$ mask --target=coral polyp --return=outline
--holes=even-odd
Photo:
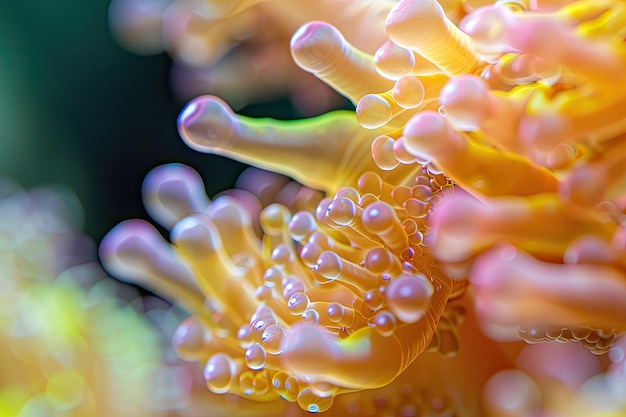
[[[454,354],[459,344],[456,328],[463,309],[446,310],[447,302],[462,294],[466,283],[451,280],[438,269],[423,242],[424,218],[431,203],[425,199],[443,193],[447,183],[443,176],[420,175],[414,188],[392,186],[373,173],[364,174],[357,182],[358,188],[343,187],[331,198],[322,199],[315,214],[303,210],[293,215],[284,205],[270,204],[259,214],[264,237],[256,237],[244,201],[233,196],[223,196],[211,201],[197,192],[203,188],[197,173],[183,166],[170,165],[155,169],[146,179],[144,194],[150,213],[165,226],[171,227],[171,244],[162,239],[154,227],[142,221],[123,222],[107,236],[100,249],[103,261],[110,271],[173,296],[198,319],[183,323],[174,340],[182,357],[206,363],[204,376],[209,388],[216,393],[229,392],[264,401],[280,396],[310,411],[326,411],[335,395],[356,390],[379,388],[391,383],[425,350],[439,350],[442,355]],[[386,366],[375,366],[383,356]],[[438,326],[443,315],[447,326]]]
[[[524,348],[511,371],[522,343],[554,342],[593,365],[574,374],[581,381],[597,376],[621,393],[614,371],[601,368],[595,356],[620,351],[620,336],[626,328],[625,172],[624,167],[626,50],[623,1],[541,1],[402,0],[397,2],[335,2],[332,17],[312,11],[292,37],[289,50],[296,64],[353,101],[356,112],[338,111],[295,122],[237,116],[226,103],[213,95],[192,99],[178,119],[182,139],[195,150],[222,155],[296,179],[302,203],[275,204],[258,190],[280,190],[278,177],[264,176],[259,187],[208,200],[199,176],[189,168],[173,164],[153,170],[144,184],[144,199],[152,218],[171,231],[169,242],[145,221],[125,221],[108,235],[101,247],[102,261],[115,274],[148,286],[181,302],[194,316],[182,324],[174,340],[182,357],[206,364],[204,378],[210,390],[265,401],[281,397],[307,411],[365,415],[486,415],[530,416],[540,412],[558,415],[569,412],[556,389],[543,388],[549,377],[522,362],[525,357],[548,360],[551,348]],[[449,382],[446,373],[473,374],[476,384]],[[283,3],[267,1],[262,6],[301,19]],[[472,343],[491,353],[493,363],[472,364],[479,356]],[[507,386],[518,393],[519,407],[507,408]],[[234,16],[256,7],[243,1],[229,12]],[[615,413],[625,410],[617,395],[607,407]],[[579,385],[562,390],[572,397],[582,390]],[[401,394],[415,389],[426,392],[421,397]],[[485,386],[483,403],[473,400]],[[587,399],[578,406],[594,409]],[[622,363],[616,352],[611,361]]]

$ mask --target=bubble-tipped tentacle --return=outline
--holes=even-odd
[[[392,82],[380,76],[375,70],[372,56],[358,50],[347,42],[336,28],[324,22],[311,22],[302,26],[293,36],[291,40],[291,52],[295,62],[304,70],[310,72],[350,99],[353,103],[357,103],[363,96],[370,92],[381,92],[391,88]]]
[[[490,196],[505,195],[525,195],[556,191],[557,181],[552,172],[532,164],[531,162],[512,153],[499,152],[488,146],[480,144],[456,131],[450,125],[448,121],[439,114],[431,111],[426,111],[415,116],[405,127],[403,133],[405,150],[417,156],[424,155],[433,158],[437,165],[460,185],[479,194]],[[507,170],[507,176],[497,175],[505,169]]]
[[[200,151],[221,154],[263,168],[286,174],[313,188],[328,191],[336,190],[344,184],[353,182],[358,173],[374,165],[368,154],[368,137],[349,112],[336,112],[317,118],[293,122],[270,120],[256,120],[236,115],[218,98],[207,96],[196,99],[186,106],[179,119],[179,129],[182,136],[190,146]]]
[[[387,32],[392,41],[402,47],[412,49],[432,62],[448,74],[452,76],[458,76],[472,72],[479,66],[480,60],[475,51],[475,47],[471,38],[461,31],[447,18],[441,5],[435,0],[402,0],[396,4],[387,17],[386,26]]]

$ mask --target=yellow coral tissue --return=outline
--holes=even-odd
[[[212,393],[240,396],[255,402],[241,403],[240,411],[254,410],[253,415],[294,415],[322,412],[330,416],[445,416],[449,417],[626,416],[626,264],[626,1],[592,0],[316,0],[219,1],[215,0],[114,0],[110,14],[118,37],[138,48],[158,39],[177,61],[218,72],[230,60],[229,47],[257,40],[240,61],[251,65],[228,74],[244,74],[231,90],[255,91],[247,76],[258,70],[258,48],[276,47],[299,67],[353,101],[356,111],[333,111],[297,122],[239,117],[224,100],[209,94],[190,101],[177,121],[182,139],[194,150],[226,156],[277,174],[251,169],[239,180],[240,188],[209,201],[199,175],[189,167],[173,164],[155,168],[144,181],[143,196],[149,215],[171,233],[166,240],[146,221],[126,220],[109,233],[100,247],[101,260],[112,274],[147,287],[179,303],[191,314],[174,333],[173,342],[181,358],[204,365],[204,381]],[[303,79],[286,70],[265,71],[258,91],[273,76],[292,92],[302,91]],[[255,38],[255,21],[273,21],[268,37]],[[320,86],[310,82],[307,94]],[[287,29],[291,39],[280,42]]]

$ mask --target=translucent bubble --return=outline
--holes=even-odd
[[[291,314],[296,315],[300,315],[304,313],[308,308],[310,304],[310,300],[306,294],[302,292],[297,292],[290,297],[288,301],[288,308]]]
[[[255,392],[254,375],[252,371],[243,371],[239,377],[239,385],[244,395],[250,396],[254,394]]]
[[[311,389],[307,387],[300,392],[297,397],[297,401],[301,408],[311,413],[317,413],[326,411],[332,406],[333,400],[333,396],[323,397],[319,396],[314,393]]]
[[[271,309],[267,307],[261,308],[253,315],[250,326],[250,332],[252,339],[256,341],[260,341],[263,333],[267,327],[274,324],[278,324]]]
[[[271,384],[279,392],[286,389],[285,386],[286,381],[289,376],[289,375],[284,372],[278,371],[280,372],[277,372],[273,375]]]
[[[294,215],[289,223],[289,231],[292,238],[299,241],[311,233],[316,229],[316,223],[314,217],[308,212],[299,212]]]
[[[245,356],[245,360],[246,364],[250,369],[257,370],[261,369],[265,366],[266,356],[266,352],[264,348],[260,345],[255,343],[250,346],[246,351]]]
[[[289,397],[296,398],[300,391],[299,392],[298,380],[294,376],[290,376],[286,378],[284,385],[286,393]]]
[[[229,391],[233,374],[234,366],[230,357],[225,354],[219,353],[212,356],[207,363],[204,370],[204,378],[210,391],[217,394],[222,394]]]
[[[376,52],[374,58],[374,64],[378,73],[387,78],[392,79],[396,79],[412,72],[415,64],[414,55],[410,50],[401,47],[390,41],[382,45]]]
[[[305,287],[303,283],[299,279],[294,277],[294,278],[288,280],[285,284],[283,288],[283,297],[288,299],[295,293],[304,291]]]
[[[376,290],[372,290],[365,293],[364,298],[364,305],[370,309],[375,310],[381,307],[384,301],[384,298],[380,291]]]
[[[338,224],[342,225],[346,225],[350,224],[354,220],[356,213],[356,206],[354,202],[350,199],[346,197],[342,197],[334,199],[329,207],[328,215],[332,221]]]
[[[265,233],[272,235],[282,233],[284,226],[288,224],[290,219],[290,214],[286,207],[279,204],[272,204],[264,209],[260,218],[262,227]]]
[[[264,276],[264,280],[267,282],[271,283],[278,284],[282,281],[283,277],[283,276],[282,272],[278,269],[273,267],[270,267],[265,271]]]
[[[375,129],[384,125],[392,119],[393,115],[393,111],[388,101],[376,94],[368,94],[359,101],[356,111],[356,116],[359,123],[364,127],[368,129]]]
[[[262,395],[266,394],[269,390],[270,385],[268,380],[267,371],[263,370],[264,371],[258,372],[254,375],[253,384],[256,395]]]
[[[281,245],[276,246],[272,252],[270,257],[271,261],[272,261],[278,265],[286,265],[293,260],[291,252],[288,247],[284,244],[279,244]]]
[[[272,354],[278,354],[283,352],[286,346],[287,341],[285,331],[280,325],[276,324],[267,327],[262,335],[262,344],[266,352]]]
[[[383,135],[378,137],[372,142],[371,151],[372,156],[377,166],[383,170],[392,170],[398,166],[399,162],[393,153],[393,149],[395,141],[391,138]]]
[[[418,321],[425,313],[427,309],[434,290],[432,285],[424,275],[420,274],[404,274],[390,282],[385,293],[388,306],[392,313],[400,320],[407,323],[412,323]]]
[[[392,262],[391,255],[386,249],[381,247],[376,248],[372,249],[367,253],[365,260],[365,267],[372,272],[379,274],[385,272],[391,266]]]
[[[319,259],[317,264],[318,272],[324,277],[331,280],[337,279],[341,273],[341,260],[337,254],[331,251],[323,252]]]
[[[319,258],[322,252],[322,248],[316,243],[307,243],[300,248],[299,253],[300,260],[304,263],[307,267],[312,268],[316,265]]]
[[[409,76],[398,79],[394,87],[393,93],[394,97],[400,106],[409,109],[417,107],[423,102],[425,95],[425,90],[423,84],[418,77]]]
[[[342,305],[338,303],[331,303],[327,308],[327,312],[329,320],[334,323],[338,323],[343,319],[344,313],[344,309]]]
[[[397,321],[395,316],[391,312],[387,311],[381,311],[375,315],[373,319],[373,324],[378,333],[386,337],[393,335],[397,327]]]
[[[237,333],[237,338],[241,347],[247,348],[250,344],[252,341],[250,331],[250,326],[246,324],[240,327]]]
[[[205,345],[205,330],[202,324],[194,318],[188,318],[179,325],[172,337],[172,342],[176,349],[178,354],[186,358],[195,358],[202,352]]]

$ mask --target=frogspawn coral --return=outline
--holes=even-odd
[[[624,44],[626,1],[466,1],[405,0],[393,2],[341,2],[341,25],[314,20],[301,26],[291,38],[291,54],[297,64],[352,100],[357,112],[333,112],[307,120],[287,122],[238,116],[217,97],[205,96],[192,100],[179,117],[179,130],[185,142],[198,151],[220,154],[285,175],[326,194],[314,210],[291,213],[288,207],[270,204],[260,214],[262,237],[254,236],[248,207],[237,196],[207,200],[197,173],[176,164],[155,170],[144,183],[144,200],[153,218],[171,231],[171,245],[146,221],[126,221],[111,232],[100,247],[103,261],[114,274],[146,284],[184,304],[195,317],[182,324],[174,340],[182,357],[206,363],[204,378],[212,392],[228,392],[263,401],[281,397],[312,412],[329,410],[335,398],[346,403],[342,414],[368,415],[436,413],[447,415],[530,415],[537,412],[561,413],[560,402],[532,394],[535,386],[528,378],[502,369],[486,387],[484,405],[474,395],[497,370],[512,365],[520,344],[496,346],[472,330],[474,311],[467,311],[468,323],[459,329],[465,310],[474,308],[481,330],[496,341],[571,342],[587,355],[607,353],[625,327],[624,158],[626,48]],[[458,357],[443,360],[459,351],[459,332],[465,328],[467,345],[479,344],[494,360],[476,367],[456,359],[477,353],[463,344]],[[511,408],[497,378],[529,389],[515,398],[524,406]],[[445,381],[448,371],[474,378],[474,384]],[[360,395],[354,392],[388,386],[394,393]],[[242,1],[235,10],[244,10],[251,5]],[[413,388],[423,394],[402,396]],[[613,403],[615,413],[624,404]],[[358,45],[369,38],[367,48]]]

